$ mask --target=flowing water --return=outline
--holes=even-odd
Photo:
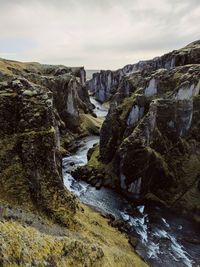
[[[108,111],[108,109],[102,105],[92,97],[90,98],[91,102],[95,107],[94,111],[98,117],[105,117],[107,115]]]
[[[104,188],[98,190],[83,181],[76,181],[70,174],[72,170],[78,166],[84,166],[87,162],[87,152],[93,145],[99,142],[99,137],[95,136],[91,136],[85,138],[80,141],[79,148],[76,153],[63,159],[63,173],[65,186],[79,198],[82,202],[95,208],[105,214],[112,214],[117,219],[122,219],[130,226],[129,235],[137,236],[139,240],[136,250],[151,266],[160,267],[187,267],[200,266],[200,244],[194,244],[188,241],[192,238],[200,241],[200,230],[198,225],[185,218],[178,216],[169,210],[153,206],[139,206],[134,209],[132,208],[127,200],[112,190]],[[97,116],[105,116],[107,110],[98,103],[98,108],[96,108]],[[93,103],[96,104],[95,100],[91,99]]]

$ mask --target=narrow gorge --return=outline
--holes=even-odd
[[[110,107],[100,132],[100,143],[91,150],[88,155],[89,159],[87,166],[77,168],[73,173],[74,177],[84,179],[89,183],[98,188],[102,186],[112,189],[127,200],[129,205],[121,209],[123,222],[119,225],[130,233],[130,229],[139,237],[140,241],[136,248],[138,252],[146,261],[154,266],[199,266],[199,248],[197,244],[191,249],[192,243],[199,240],[200,204],[199,203],[200,194],[199,187],[200,180],[199,141],[199,121],[200,59],[200,42],[196,41],[180,49],[148,61],[142,61],[136,64],[126,66],[116,71],[102,71],[94,74],[91,80],[87,81],[87,87],[99,102],[103,103],[110,102]],[[173,232],[174,221],[176,221],[177,231]],[[177,223],[177,213],[180,220]],[[137,207],[141,207],[138,214]],[[195,236],[194,240],[190,236]]]
[[[108,225],[108,221],[95,211],[79,202],[75,195],[69,192],[64,185],[62,170],[62,157],[68,155],[77,149],[77,140],[92,134],[98,134],[101,123],[93,111],[94,107],[90,100],[85,84],[85,68],[70,68],[63,66],[42,65],[37,63],[24,63],[1,59],[0,64],[0,146],[0,234],[0,266],[112,266],[124,266],[133,264],[138,267],[147,265],[134,253],[126,237]]]
[[[67,266],[86,267],[92,266],[129,267],[151,266],[160,267],[187,267],[200,266],[200,123],[199,119],[200,105],[200,41],[196,41],[183,48],[153,59],[126,66],[116,71],[101,70],[88,79],[85,67],[68,67],[61,65],[48,65],[36,63],[24,63],[0,58],[0,266],[32,266],[63,267]]]

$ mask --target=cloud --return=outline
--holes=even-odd
[[[25,0],[0,0],[1,11],[0,24],[0,56],[6,55],[10,58],[18,60],[29,61],[37,61],[47,63],[71,65],[84,65],[88,68],[108,68],[113,69],[121,67],[128,63],[132,63],[138,60],[157,56],[169,51],[183,46],[199,38],[199,25],[200,4],[199,0],[89,0]]]

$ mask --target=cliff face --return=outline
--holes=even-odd
[[[190,64],[199,64],[200,52],[200,46],[198,41],[192,43],[181,49],[175,50],[160,57],[157,57],[151,60],[144,61],[140,61],[135,64],[131,64],[127,65],[121,69],[114,71],[106,70],[108,71],[102,71],[99,73],[94,73],[92,79],[87,82],[87,86],[90,91],[95,94],[96,100],[103,102],[110,99],[111,97],[116,91],[118,87],[124,76],[129,75],[134,72],[141,71],[145,72],[154,71],[161,68],[170,69],[175,68],[173,67],[180,66]]]
[[[35,208],[45,212],[56,220],[68,225],[75,210],[75,204],[73,196],[65,190],[63,185],[61,163],[59,131],[57,122],[55,118],[55,112],[53,104],[53,95],[49,90],[34,84],[23,78],[14,78],[9,81],[0,84],[0,110],[1,114],[0,123],[0,143],[1,151],[0,158],[1,162],[0,169],[0,192],[1,198],[9,202],[24,206],[28,208]]]
[[[11,61],[3,60],[0,63],[0,76],[2,80],[14,76],[18,76],[23,77],[32,82],[40,85],[44,87],[49,89],[53,94],[53,99],[56,110],[58,115],[60,119],[60,129],[65,133],[67,129],[73,132],[80,132],[80,113],[88,113],[93,114],[92,109],[94,108],[90,102],[88,93],[85,86],[86,76],[84,68],[69,68],[64,66],[60,66],[42,65],[38,63],[23,63]]]
[[[41,65],[37,63],[23,63],[4,60],[0,60],[0,67],[1,80],[0,85],[0,110],[1,114],[0,123],[0,140],[1,154],[0,177],[1,188],[0,196],[6,201],[43,211],[51,217],[67,225],[69,224],[75,211],[75,205],[74,197],[64,188],[62,175],[61,156],[61,136],[65,139],[70,140],[72,134],[76,136],[82,132],[80,118],[81,114],[88,113],[92,115],[92,105],[85,87],[85,72],[84,68],[69,68],[62,66]]]
[[[172,67],[170,69],[164,68],[156,70],[143,70],[130,74],[123,78],[116,92],[111,100],[110,109],[101,129],[99,153],[97,147],[91,158],[89,164],[89,172],[107,173],[108,166],[112,172],[109,179],[102,176],[101,179],[102,184],[116,187],[128,196],[134,197],[140,200],[149,199],[163,201],[169,205],[175,205],[184,207],[194,211],[200,214],[200,193],[199,188],[200,180],[200,140],[198,134],[200,128],[198,116],[200,109],[199,105],[200,101],[199,93],[200,89],[200,64],[198,64],[200,57],[199,52],[200,42],[196,42],[193,45],[195,50],[191,49],[191,45],[185,48],[190,48],[191,59],[188,54],[183,57],[178,53],[176,58],[185,58],[185,61],[176,59],[177,65],[183,64],[182,66]],[[168,65],[168,61],[169,55],[162,58],[162,64],[165,57],[165,65]]]
[[[120,128],[122,131],[118,141],[120,144],[115,153],[119,162],[119,167],[118,172],[120,179],[120,187],[128,193],[141,197],[153,193],[164,201],[175,202],[178,196],[193,185],[197,188],[199,170],[199,139],[194,132],[199,125],[193,122],[196,121],[195,114],[199,112],[199,93],[200,85],[199,66],[191,66],[176,68],[169,72],[162,73],[161,77],[159,72],[154,73],[143,90],[143,94],[138,96],[137,92],[133,93],[135,97],[130,108],[126,114],[123,114],[126,123],[124,128]],[[110,160],[105,155],[103,148],[105,140],[102,134],[102,142],[100,146],[100,153],[104,161]],[[194,170],[190,173],[189,164],[193,164]],[[196,199],[200,197],[197,189],[196,194]],[[142,96],[144,102],[141,103]]]
[[[61,161],[60,144],[64,134],[67,139],[69,134],[82,133],[82,117],[87,115],[88,119],[91,115],[89,98],[84,86],[84,74],[82,69],[76,69],[74,73],[66,67],[61,69],[56,66],[45,66],[38,64],[25,64],[17,62],[0,61],[1,76],[0,89],[0,214],[0,266],[89,266],[147,266],[134,252],[127,239],[116,230],[109,226],[107,220],[95,212],[79,203],[71,193],[66,190],[63,182]]]

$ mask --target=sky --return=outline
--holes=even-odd
[[[172,50],[180,48],[196,40],[200,39],[200,0],[0,0],[0,57],[22,61],[31,61],[50,64],[63,64],[69,66],[85,66],[86,69],[117,69],[127,64],[134,63],[140,60],[149,59],[163,54]]]

